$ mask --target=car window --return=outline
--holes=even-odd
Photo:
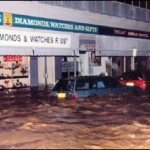
[[[140,80],[138,79],[142,78],[142,74],[139,72],[131,72],[129,78],[131,80]]]
[[[69,91],[73,89],[74,85],[74,80],[58,80],[52,90],[55,91]]]
[[[124,75],[120,76],[120,79],[127,80],[137,80],[142,79],[142,73],[140,72],[128,72],[124,73],[122,74]]]
[[[91,78],[89,79],[90,83],[90,89],[96,89],[97,87],[97,79],[95,78]]]
[[[137,72],[136,81],[138,79],[142,79],[143,77],[142,72]]]
[[[106,87],[109,88],[115,88],[120,86],[120,83],[116,80],[112,78],[107,78],[109,79],[105,79],[104,82]]]
[[[89,80],[85,79],[78,79],[76,82],[76,90],[88,90],[89,88]]]
[[[97,86],[98,90],[100,88],[105,88],[104,82],[100,80],[101,81],[97,81]]]
[[[128,80],[129,76],[129,74],[127,73],[123,73],[120,77],[120,79],[127,80]]]

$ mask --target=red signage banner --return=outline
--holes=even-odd
[[[3,56],[3,61],[6,62],[17,62],[15,61],[20,62],[23,60],[22,56]]]

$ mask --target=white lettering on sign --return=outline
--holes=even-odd
[[[71,48],[71,37],[70,35],[62,34],[43,33],[39,32],[29,32],[23,31],[7,30],[4,29],[0,30],[0,46],[20,46],[39,47],[44,47],[49,48],[47,47],[62,48]]]
[[[64,29],[73,30],[73,25],[72,24],[62,23],[50,22],[50,24],[51,28],[55,28]]]
[[[75,25],[75,30],[76,30],[79,31],[77,30],[84,31],[85,30],[84,26],[80,25]]]
[[[49,27],[49,22],[47,21],[38,20],[32,19],[18,18],[16,16],[15,21],[16,24],[29,25],[38,26]]]

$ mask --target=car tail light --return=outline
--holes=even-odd
[[[72,98],[76,99],[77,97],[76,93],[74,91],[72,94]]]
[[[146,81],[144,79],[142,82],[142,89],[145,90],[146,86]]]
[[[132,82],[127,82],[126,85],[129,86],[134,86],[134,83]]]

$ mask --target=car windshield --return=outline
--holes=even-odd
[[[122,79],[127,80],[140,80],[138,79],[142,78],[142,73],[140,72],[132,72],[128,73],[129,72],[125,73],[121,76]]]
[[[65,80],[61,79],[59,80],[58,80],[52,90],[53,91],[69,91],[73,89],[74,84],[74,80]]]

